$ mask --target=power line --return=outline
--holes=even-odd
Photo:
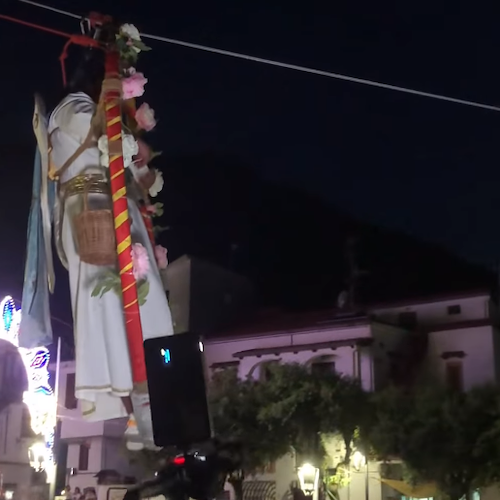
[[[220,49],[150,34],[140,33],[145,38],[194,49],[240,59],[269,65],[330,78],[393,91],[459,104],[491,111],[500,112],[500,107],[447,96],[394,85],[350,76],[282,62]],[[19,0],[20,2],[32,5],[70,17],[78,19],[88,19],[72,13],[58,9],[30,0]]]
[[[332,78],[389,90],[396,91],[419,96],[432,98],[464,105],[476,107],[493,111],[500,112],[500,107],[475,102],[417,90],[374,81],[326,71],[296,65],[238,53],[177,40],[150,34],[140,33],[142,37],[178,45],[237,58],[284,68]]]
[[[78,19],[81,20],[79,19],[85,18],[84,17],[65,11],[49,6],[36,2],[29,0],[19,0],[20,2],[32,5],[38,7],[43,8],[50,11]]]

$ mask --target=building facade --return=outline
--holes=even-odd
[[[84,488],[97,487],[97,474],[102,471],[116,471],[123,477],[136,477],[137,469],[130,461],[125,445],[123,437],[128,419],[119,419],[102,422],[87,422],[82,416],[78,401],[75,397],[75,365],[73,361],[60,363],[60,376],[58,416],[60,422],[59,431],[59,464],[66,472],[66,483],[73,489],[78,487],[82,492]]]
[[[245,327],[226,329],[220,309],[232,308],[234,317],[248,313],[244,302],[251,295],[246,283],[228,276],[219,286],[206,286],[204,293],[193,294],[175,283],[194,283],[195,268],[198,264],[187,258],[170,265],[171,272],[167,280],[177,333],[196,330],[196,317],[204,313],[210,326],[205,329],[205,354],[208,373],[235,367],[241,377],[249,376],[265,379],[266,367],[271,363],[299,363],[360,379],[364,390],[371,391],[383,388],[390,379],[407,377],[411,381],[420,378],[466,390],[476,385],[500,380],[500,335],[498,327],[498,308],[489,293],[483,291],[428,298],[400,303],[374,305],[361,314],[352,315],[335,309],[315,313],[289,314],[268,311],[245,323]],[[86,423],[81,417],[74,395],[74,363],[66,362],[61,365],[60,408],[61,440],[67,447],[68,484],[82,488],[96,485],[96,473],[104,469],[112,469],[132,477],[136,472],[128,462],[123,443],[123,432],[127,422],[121,420],[102,423]],[[247,484],[247,498],[258,496],[260,500],[281,500],[289,495],[290,483],[296,479],[297,457],[286,456],[263,476],[250,479]],[[353,469],[350,485],[340,491],[340,499],[365,498],[372,500],[388,500],[402,496],[381,481],[381,464],[369,463]],[[335,467],[343,453],[341,447],[332,445],[329,449],[331,465]],[[218,268],[200,265],[206,281],[207,275],[216,282]],[[203,312],[199,308],[207,295],[211,295],[212,307]],[[481,498],[488,500],[488,493],[484,492]]]
[[[370,307],[364,315],[346,315],[334,310],[308,314],[286,315],[270,314],[238,330],[234,329],[204,341],[207,363],[211,372],[232,367],[236,369],[241,377],[265,378],[265,368],[270,363],[299,363],[334,370],[340,374],[360,379],[363,389],[370,391],[382,388],[390,380],[414,382],[418,379],[432,383],[438,382],[460,390],[467,390],[477,385],[500,381],[498,345],[500,341],[500,331],[498,327],[498,308],[488,292],[480,291],[469,293],[427,298],[401,303],[383,304]],[[348,486],[339,491],[341,500],[352,498],[383,500],[402,498],[402,494],[381,481],[383,464],[370,462],[351,469],[351,480]],[[286,457],[275,465],[275,474],[252,479],[266,483],[274,481],[274,488],[268,488],[267,500],[281,500],[287,497],[290,483],[297,478],[296,471],[301,464],[293,457]],[[343,446],[332,442],[327,451],[333,468],[343,457]],[[480,493],[482,499],[496,498],[497,492],[493,488]]]
[[[32,441],[33,436],[31,432],[26,432],[29,428],[29,413],[26,407],[23,403],[12,403],[0,412],[0,481],[4,492],[19,493],[21,486],[30,485],[32,481],[33,471],[31,467],[29,451]]]

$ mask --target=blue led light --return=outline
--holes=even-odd
[[[9,332],[11,328],[13,322],[15,309],[15,305],[12,299],[8,300],[6,300],[4,304],[2,314],[5,332]]]
[[[170,363],[171,359],[170,350],[168,349],[161,349],[161,351],[160,351],[163,358],[164,363],[166,364]]]

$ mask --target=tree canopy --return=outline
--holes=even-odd
[[[450,392],[438,387],[418,388],[411,393],[398,389],[390,388],[376,395],[373,400],[374,420],[368,434],[369,442],[380,459],[399,458],[404,462],[414,482],[434,482],[440,491],[452,500],[457,500],[467,495],[474,489],[490,485],[500,479],[497,456],[499,446],[495,438],[500,417],[500,400],[497,386],[476,387],[467,393]]]
[[[266,393],[262,384],[251,379],[240,380],[235,370],[230,369],[215,373],[211,381],[209,391],[209,398],[214,428],[218,438],[237,441],[243,446],[244,454],[242,467],[245,473],[252,473],[262,468],[267,464],[276,460],[290,451],[288,432],[286,426],[272,426],[261,418],[261,413],[266,406]]]
[[[316,373],[303,364],[275,364],[268,365],[266,381],[239,380],[235,371],[227,371],[216,374],[211,383],[210,398],[215,430],[219,436],[240,440],[247,455],[245,469],[250,472],[262,467],[268,462],[274,461],[293,449],[305,459],[321,465],[325,454],[322,438],[326,435],[339,434],[346,445],[346,461],[350,456],[352,443],[357,430],[367,413],[368,398],[358,381],[332,373]]]

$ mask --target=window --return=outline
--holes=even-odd
[[[452,390],[459,391],[463,391],[463,366],[461,362],[454,361],[446,363],[445,374],[447,387]]]
[[[311,366],[311,370],[313,374],[317,374],[321,375],[326,374],[331,374],[335,373],[335,363],[332,361],[318,361],[313,363]]]
[[[398,324],[402,327],[411,329],[417,326],[417,316],[416,312],[412,311],[407,311],[409,312],[403,312],[399,313]]]
[[[461,314],[461,306],[458,304],[454,305],[452,305],[447,308],[448,315],[457,315]]]
[[[88,470],[89,462],[89,455],[90,445],[87,443],[81,443],[79,449],[79,463],[78,470],[82,471],[86,471]]]
[[[65,405],[66,409],[77,409],[77,400],[75,394],[75,373],[68,373],[66,377],[66,384]]]

